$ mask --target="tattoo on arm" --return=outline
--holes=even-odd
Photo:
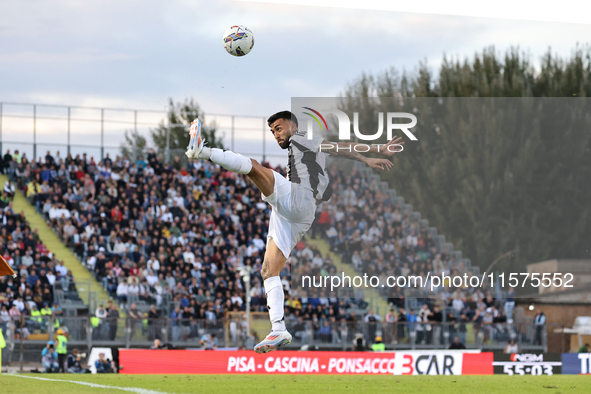
[[[361,162],[365,162],[365,157],[359,153],[354,151],[340,151],[335,155],[338,156],[343,157],[352,160],[360,161]]]
[[[321,144],[320,148],[323,152],[328,153],[333,156],[342,157],[352,160],[360,161],[365,163],[366,157],[362,155],[354,150],[355,143],[336,143],[325,141]]]

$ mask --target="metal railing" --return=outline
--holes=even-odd
[[[468,348],[480,349],[484,348],[502,350],[512,338],[522,348],[543,350],[546,346],[546,330],[542,325],[542,330],[538,330],[532,325],[521,326],[516,324],[500,323],[487,324],[465,323],[461,324],[453,323],[408,323],[354,322],[326,322],[319,324],[307,321],[300,321],[286,324],[293,336],[292,345],[299,346],[307,345],[317,347],[340,348],[344,350],[351,350],[356,347],[359,337],[367,350],[374,342],[376,337],[381,337],[387,349],[448,349],[456,337]]]
[[[121,152],[122,146],[125,142],[124,136],[126,131],[133,131],[150,141],[150,131],[160,126],[166,127],[166,146],[163,151],[167,162],[176,154],[170,147],[170,132],[173,127],[188,127],[187,125],[170,123],[167,106],[162,110],[147,110],[115,108],[0,102],[0,153],[7,149],[24,151],[29,159],[45,158],[45,151],[49,150],[54,154],[59,150],[64,158],[68,153],[77,154],[87,153],[98,161],[103,159],[108,152],[113,157]],[[265,116],[231,115],[208,113],[201,116],[210,125],[215,125],[217,135],[226,147],[261,161],[272,160],[284,165],[287,159],[281,150],[269,135]]]
[[[112,146],[106,146],[102,148],[96,146],[86,145],[70,145],[72,156],[81,155],[86,152],[89,161],[92,157],[95,162],[99,162],[101,156],[108,154],[113,160],[118,156],[123,157],[122,151],[122,147]],[[245,149],[241,146],[234,151],[261,162],[268,162],[273,166],[280,165],[285,168],[287,161],[287,155],[284,153],[265,153],[253,151],[252,149]],[[0,149],[4,149],[3,154],[8,150],[12,152],[18,149],[20,154],[25,153],[29,158],[34,149],[33,143],[29,142],[0,141]],[[65,159],[65,155],[61,154],[67,150],[67,145],[56,143],[36,143],[37,149],[43,151],[42,163],[45,163],[45,152],[49,151],[54,157],[59,151],[61,159]],[[170,158],[165,162],[171,164],[178,157],[182,168],[187,165],[188,160],[183,149],[171,149],[164,155]],[[132,163],[136,163],[140,156],[146,157],[149,149],[138,149],[131,147],[126,147],[127,151],[132,152],[129,158]]]
[[[96,296],[95,292],[91,291],[92,285],[90,282],[81,282],[72,280],[67,283],[65,282],[58,282],[54,283],[53,287],[54,301],[64,307],[69,306],[76,306],[80,305],[88,307],[93,309],[96,308]]]

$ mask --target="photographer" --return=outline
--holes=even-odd
[[[83,369],[80,362],[81,360],[81,356],[79,352],[77,348],[73,349],[72,353],[68,355],[66,362],[66,369],[68,373],[74,373],[79,374],[88,372],[85,370],[87,369]]]
[[[204,334],[200,340],[199,343],[203,348],[205,350],[213,350],[217,349],[218,342],[216,333],[212,333],[210,334]]]
[[[49,341],[46,346],[42,351],[42,364],[45,369],[46,373],[58,372],[59,367],[58,360],[58,356],[54,348],[54,341]]]
[[[99,360],[95,361],[95,365],[97,373],[114,373],[114,367],[113,363],[109,359],[105,359],[105,354],[100,352],[99,356]]]
[[[353,341],[353,350],[356,351],[365,351],[367,346],[364,338],[362,333],[356,333],[354,338]]]

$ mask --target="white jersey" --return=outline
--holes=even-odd
[[[328,154],[321,151],[320,146],[324,138],[315,134],[312,139],[308,139],[307,131],[297,131],[291,138],[288,150],[288,163],[287,168],[288,180],[293,183],[298,184],[307,189],[312,191],[315,199],[324,201],[328,201],[332,194],[332,189],[326,169],[326,161]]]

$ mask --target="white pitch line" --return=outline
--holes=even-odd
[[[132,387],[122,387],[105,385],[87,382],[57,379],[54,379],[39,377],[26,376],[14,374],[7,374],[3,376],[10,376],[22,378],[41,380],[45,381],[62,382],[72,383],[91,387],[96,388],[112,389],[126,391],[135,393],[140,394],[171,394],[164,392]]]

